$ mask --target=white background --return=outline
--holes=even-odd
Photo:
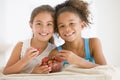
[[[120,36],[119,38],[120,30],[120,11],[119,7],[120,0],[86,0],[91,4],[90,8],[92,12],[93,20],[94,24],[92,24],[90,29],[85,30],[82,35],[85,37],[94,37],[96,36],[100,38],[102,45],[104,54],[108,63],[107,64],[120,66],[120,59],[119,61],[120,55],[120,46],[119,48],[120,42]],[[32,33],[31,34],[31,30],[29,26],[29,18],[32,10],[39,5],[44,4],[49,4],[53,6],[66,0],[0,0],[0,45],[8,45],[13,44],[19,41],[30,37]],[[2,48],[3,47],[0,47],[0,51]]]

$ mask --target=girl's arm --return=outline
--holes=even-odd
[[[22,47],[22,42],[20,42],[18,43],[17,44],[13,50],[11,55],[10,59],[9,59],[7,64],[3,71],[3,74],[10,74],[17,73],[21,72],[24,67],[30,60],[31,59],[38,53],[32,54],[30,55],[31,52],[34,51],[36,50],[34,49],[31,51],[31,49],[29,49],[25,52],[28,53],[23,57],[25,58],[20,59],[20,57],[21,53],[20,55]],[[28,57],[28,55],[29,55],[29,56]]]
[[[91,38],[89,43],[90,47],[91,56],[94,58],[95,62],[96,63],[93,63],[81,58],[78,58],[81,63],[78,63],[79,66],[85,68],[90,68],[100,65],[106,65],[107,64],[105,58],[103,54],[102,47],[99,39],[97,38]]]
[[[93,39],[90,39],[90,50],[92,54],[90,55],[95,59],[95,63],[93,63],[89,61],[88,61],[81,57],[77,55],[71,51],[65,50],[61,50],[59,54],[58,54],[62,59],[67,61],[71,64],[74,64],[82,68],[91,68],[95,67],[99,65],[105,65],[106,63],[105,59],[103,55],[102,49],[99,39],[95,38],[91,38]]]
[[[91,53],[91,57],[92,55],[95,60],[95,63],[101,65],[106,65],[107,64],[103,53],[101,44],[99,39],[97,38],[91,38],[90,41],[90,47],[91,49],[90,50],[92,54]]]
[[[96,66],[99,65],[88,61],[81,57],[77,55],[71,51],[65,50],[61,50],[59,54],[58,55],[61,59],[65,60],[71,64],[77,65],[78,66],[82,68],[91,68]]]
[[[24,61],[22,60],[20,60],[20,55],[22,46],[22,42],[21,42],[17,43],[17,44],[13,50],[10,58],[7,63],[6,67],[4,68],[3,73],[4,74],[17,73],[21,71],[24,66],[23,62],[24,64]]]

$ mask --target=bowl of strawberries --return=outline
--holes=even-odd
[[[49,65],[47,66],[51,67],[51,69],[50,73],[54,72],[58,72],[61,71],[62,67],[62,59],[61,59],[57,57],[48,58],[50,57],[44,57],[42,60],[41,66],[42,64],[42,66]]]

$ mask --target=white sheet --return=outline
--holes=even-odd
[[[4,74],[0,73],[0,80],[120,80],[120,69],[118,67],[106,65],[104,66],[99,66],[94,68],[88,69],[84,69],[76,67],[76,66],[71,65],[69,66],[68,66],[61,71],[61,72],[46,74],[19,74],[3,75]]]

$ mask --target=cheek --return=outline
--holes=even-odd
[[[37,28],[38,29],[34,29],[35,32],[41,32],[41,29]]]
[[[58,30],[59,35],[60,35],[61,37],[64,32],[64,30]]]
[[[39,30],[37,26],[33,25],[32,30],[34,31],[38,31]]]
[[[50,27],[48,28],[49,32],[54,33],[54,28],[52,27]]]
[[[32,29],[33,32],[38,32],[38,28],[37,30],[34,26]]]

